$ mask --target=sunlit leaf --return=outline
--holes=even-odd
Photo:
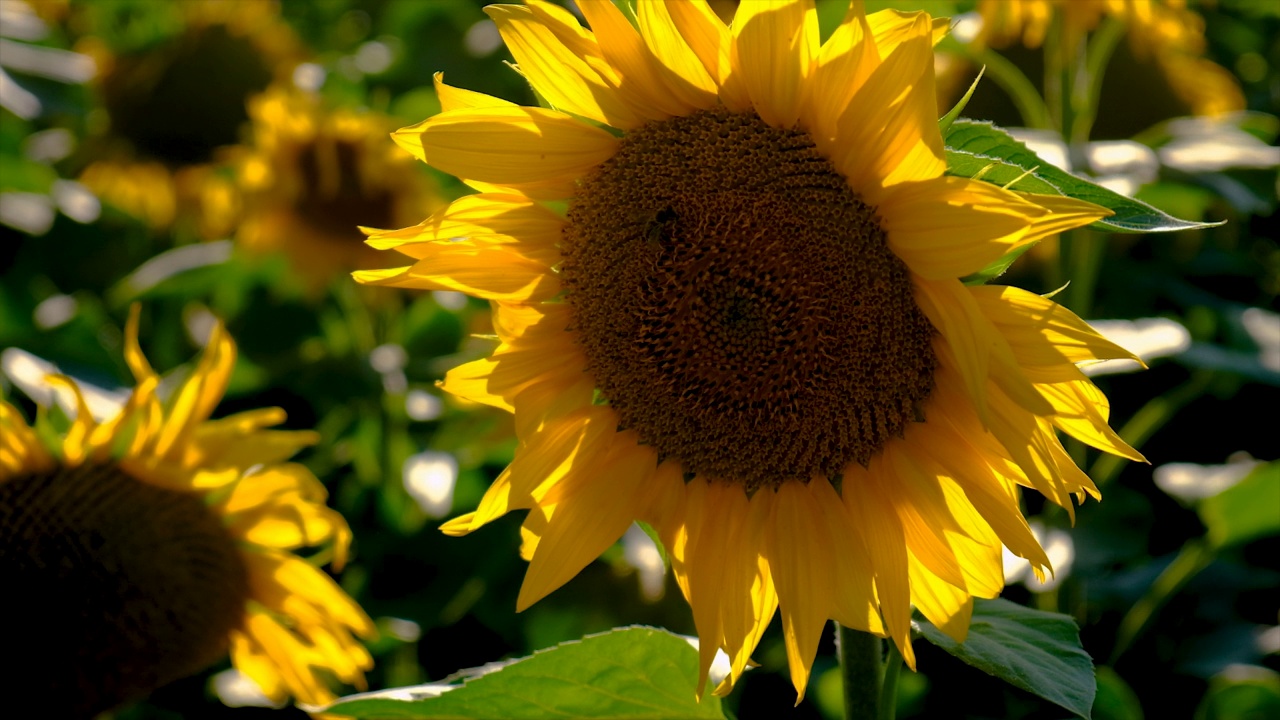
[[[1199,508],[1201,518],[1208,529],[1208,538],[1213,547],[1220,549],[1242,544],[1259,538],[1280,534],[1280,461],[1274,461],[1260,466],[1233,487],[1203,501]]]
[[[709,694],[700,701],[696,697],[697,652],[686,640],[656,628],[628,627],[590,636],[535,653],[530,657],[461,672],[462,682],[436,683],[348,697],[323,711],[327,715],[363,718],[505,718],[513,720],[553,717],[641,719],[688,718],[722,718],[719,698]]]
[[[1076,623],[1070,616],[1033,610],[1002,599],[976,600],[968,636],[962,645],[926,621],[920,619],[919,624],[924,638],[965,663],[1051,702],[1083,718],[1089,718],[1096,691],[1096,682],[1091,658],[1082,648]]]
[[[954,122],[945,134],[948,175],[977,178],[987,182],[1019,191],[1042,194],[1065,195],[1111,209],[1116,214],[1094,223],[1090,226],[1107,232],[1130,233],[1160,232],[1211,227],[1215,224],[1180,220],[1138,200],[1124,196],[1066,172],[1046,162],[1003,130],[989,123],[961,119]]]

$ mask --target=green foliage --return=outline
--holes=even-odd
[[[1199,507],[1200,516],[1208,529],[1208,540],[1215,549],[1222,549],[1240,545],[1259,538],[1280,534],[1280,462],[1271,462],[1259,466],[1239,483],[1223,492],[1204,500]]]
[[[697,696],[697,652],[686,640],[657,628],[631,627],[591,636],[537,652],[530,657],[465,671],[454,677],[463,683],[439,683],[347,698],[323,710],[327,714],[373,720],[388,718],[482,719],[487,718],[534,719],[552,716],[638,720],[677,718],[722,718],[719,698],[709,694],[699,700]]]
[[[1078,626],[1070,617],[1030,609],[1002,599],[976,600],[968,636],[963,644],[958,643],[928,622],[921,620],[919,626],[924,638],[965,663],[1056,704],[1082,718],[1089,718],[1096,690],[1092,659],[1081,647]]]
[[[1111,210],[1116,214],[1093,223],[1091,227],[1104,231],[1120,233],[1138,233],[1163,232],[1210,227],[1214,224],[1179,220],[1143,202],[1124,196],[1050,165],[1006,132],[988,122],[958,120],[951,125],[945,134],[948,175],[975,178],[1013,190],[1032,193],[1067,196],[1093,203]]]

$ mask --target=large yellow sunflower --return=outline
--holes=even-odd
[[[344,562],[351,532],[341,516],[324,505],[325,489],[305,467],[284,461],[317,438],[314,432],[269,430],[285,418],[280,408],[254,410],[211,421],[209,417],[225,390],[234,362],[235,344],[219,325],[197,367],[165,404],[156,395],[160,383],[137,344],[138,315],[136,307],[127,329],[125,357],[138,382],[120,411],[103,422],[95,420],[73,380],[51,375],[49,381],[74,394],[80,408],[63,436],[26,424],[14,407],[0,401],[0,561],[7,583],[0,605],[7,620],[6,649],[10,662],[0,681],[7,698],[32,698],[47,717],[88,717],[141,698],[167,682],[198,672],[230,652],[234,665],[277,702],[291,695],[308,704],[330,702],[329,676],[360,686],[372,659],[351,633],[370,636],[374,629],[367,615],[312,561]],[[310,562],[291,551],[316,547],[321,551]]]
[[[911,665],[911,605],[958,639],[965,637],[972,599],[1001,592],[1001,544],[1043,571],[1049,563],[1018,510],[1018,486],[1033,488],[1065,508],[1098,490],[1064,453],[1057,430],[1113,453],[1141,458],[1107,427],[1108,403],[1074,363],[1129,356],[1053,301],[1012,287],[966,287],[960,280],[1015,248],[1108,215],[1108,210],[1067,198],[1026,195],[947,175],[934,95],[932,47],[947,25],[922,13],[865,13],[857,2],[827,41],[820,44],[812,1],[743,2],[728,27],[700,0],[639,2],[635,28],[609,0],[578,2],[591,31],[554,4],[488,7],[522,73],[554,109],[524,107],[436,82],[444,112],[393,135],[402,148],[480,189],[415,227],[373,234],[369,243],[415,257],[413,266],[355,274],[364,283],[463,291],[495,302],[496,351],[447,373],[445,390],[514,412],[520,448],[476,510],[444,525],[445,533],[466,534],[513,509],[527,509],[522,553],[531,561],[517,603],[522,610],[566,582],[640,519],[659,530],[698,628],[703,681],[718,646],[733,659],[728,691],[776,610],[780,608],[793,682],[802,694],[826,620],[891,638]],[[540,201],[567,199],[563,218]]]
[[[378,254],[363,244],[357,225],[387,226],[411,223],[440,207],[439,193],[425,172],[410,158],[385,142],[386,133],[395,126],[386,116],[370,111],[329,107],[315,95],[277,85],[251,101],[252,140],[235,154],[233,177],[206,186],[206,217],[213,221],[207,231],[216,236],[233,228],[236,240],[254,252],[283,252],[301,277],[314,292],[342,273],[376,264]],[[221,197],[232,197],[231,203],[220,202]]]

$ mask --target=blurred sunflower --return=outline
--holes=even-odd
[[[100,70],[95,84],[108,120],[88,146],[94,159],[83,171],[79,180],[105,200],[157,229],[169,228],[180,214],[195,213],[217,149],[239,142],[241,125],[248,119],[246,102],[274,79],[288,79],[301,55],[301,47],[291,28],[280,18],[278,4],[261,0],[186,0],[176,3],[146,3],[139,5],[103,3],[73,4],[67,24],[80,39],[75,48],[93,57]],[[137,27],[151,28],[160,38],[134,48],[129,41],[141,33]]]
[[[1206,45],[1203,19],[1187,8],[1185,0],[980,0],[976,10],[983,20],[978,42],[1000,48],[1018,44],[1034,49],[1043,46],[1052,21],[1061,22],[1063,30],[1062,52],[1075,55],[1088,32],[1095,30],[1105,18],[1113,18],[1126,26],[1131,50],[1139,60],[1153,60],[1173,91],[1194,115],[1212,115],[1241,110],[1246,106],[1243,92],[1230,72],[1205,57]]]
[[[316,546],[340,568],[351,536],[343,517],[324,505],[325,489],[305,467],[283,461],[316,439],[316,433],[265,429],[284,420],[279,408],[255,410],[209,421],[234,366],[235,346],[221,326],[215,328],[199,364],[166,404],[156,398],[160,380],[142,354],[137,343],[138,313],[135,307],[127,328],[125,357],[138,383],[119,412],[103,423],[95,420],[73,380],[51,375],[48,381],[73,394],[80,409],[61,437],[44,421],[30,428],[12,406],[0,401],[0,559],[9,589],[0,606],[11,621],[5,645],[14,659],[0,679],[7,698],[36,697],[49,717],[88,717],[143,697],[160,686],[204,669],[230,652],[234,665],[277,702],[291,695],[306,703],[323,703],[333,698],[325,683],[327,675],[360,686],[372,659],[351,634],[372,635],[371,620],[327,575],[291,551]]]
[[[319,97],[297,90],[275,86],[249,103],[254,132],[249,145],[237,149],[233,177],[206,186],[205,206],[210,225],[205,232],[216,235],[233,229],[237,240],[254,252],[283,252],[311,291],[318,291],[341,273],[378,264],[378,253],[360,242],[359,224],[392,227],[410,223],[435,210],[441,204],[437,188],[413,159],[384,141],[394,126],[387,117],[374,112],[327,108]]]
[[[444,111],[393,136],[404,149],[481,190],[413,227],[371,235],[371,246],[395,249],[419,261],[413,266],[356,273],[363,283],[460,291],[495,301],[495,327],[501,342],[491,356],[450,370],[442,386],[455,395],[513,411],[520,447],[475,511],[446,523],[444,532],[465,535],[513,509],[527,509],[522,554],[531,561],[517,603],[522,610],[569,580],[639,518],[660,532],[700,635],[702,683],[718,646],[733,660],[726,693],[779,607],[794,686],[802,695],[826,619],[893,639],[911,666],[911,604],[958,640],[965,637],[974,597],[995,597],[1002,588],[1001,544],[1043,572],[1050,564],[1019,511],[1019,486],[1034,488],[1065,508],[1098,490],[1065,454],[1055,429],[1127,458],[1142,458],[1107,427],[1108,404],[1074,363],[1130,356],[1051,300],[1011,287],[966,287],[960,280],[1020,246],[1108,215],[1108,210],[1068,198],[1027,195],[947,175],[934,95],[932,47],[948,26],[924,13],[864,12],[856,2],[827,42],[819,44],[814,4],[806,0],[743,3],[727,27],[703,0],[637,3],[638,32],[609,0],[578,2],[592,30],[547,1],[487,7],[524,75],[555,109],[524,107],[436,82]],[[538,201],[568,199],[566,218]]]

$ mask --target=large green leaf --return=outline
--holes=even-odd
[[[989,123],[960,119],[953,122],[945,134],[948,175],[975,178],[1015,190],[1037,194],[1066,195],[1111,209],[1115,215],[1093,223],[1092,227],[1108,232],[1129,233],[1161,232],[1211,227],[1216,224],[1186,221],[1175,218],[1141,201],[1124,196],[1066,172],[1046,162],[1003,130]]]
[[[397,718],[469,719],[482,718],[505,718],[513,720],[553,717],[600,718],[635,720],[674,718],[723,718],[719,698],[709,694],[699,701],[696,695],[697,653],[684,638],[651,627],[628,627],[590,636],[535,653],[530,657],[460,673],[467,678],[461,683],[436,683],[348,697],[324,710],[324,714],[368,719]]]
[[[926,621],[919,620],[923,638],[966,663],[1062,707],[1082,718],[1089,718],[1096,691],[1096,682],[1091,658],[1081,647],[1077,625],[1069,616],[1033,610],[1002,599],[976,600],[968,636],[964,644],[958,643]]]
[[[1244,543],[1255,539],[1280,533],[1280,461],[1274,461],[1259,466],[1236,485],[1201,502],[1199,512],[1208,530],[1208,538],[1213,547],[1221,549]]]

